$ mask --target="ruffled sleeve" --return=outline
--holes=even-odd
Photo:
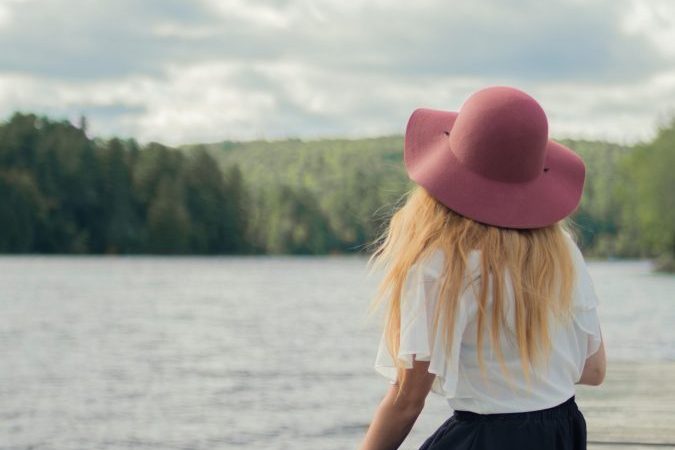
[[[577,279],[574,294],[574,320],[579,328],[587,335],[586,358],[590,357],[599,350],[601,342],[601,329],[598,311],[598,307],[600,302],[583,255],[575,242],[570,239],[571,250],[576,268]]]
[[[438,268],[442,261],[437,252],[427,261],[419,262],[412,266],[404,283],[401,298],[401,341],[397,357],[405,368],[413,368],[413,359],[421,361],[430,361],[428,372],[436,375],[430,390],[449,399],[455,395],[457,386],[459,358],[462,336],[467,324],[467,314],[461,300],[457,309],[452,351],[448,360],[444,354],[445,344],[442,336],[443,324],[441,320],[435,333],[432,337],[433,315],[442,279]],[[387,348],[384,331],[381,336],[374,367],[377,372],[389,379],[392,384],[396,382],[397,374],[395,365]]]

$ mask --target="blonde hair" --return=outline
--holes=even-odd
[[[417,185],[406,193],[404,205],[393,214],[386,228],[368,247],[376,246],[368,261],[371,272],[379,268],[384,268],[384,274],[369,310],[372,314],[385,297],[389,299],[384,326],[387,349],[396,365],[400,393],[406,380],[406,370],[398,359],[401,311],[401,292],[410,268],[439,248],[445,256],[431,334],[435,337],[440,317],[444,317],[445,354],[448,358],[452,344],[455,319],[462,288],[473,287],[477,304],[477,357],[483,377],[485,369],[482,355],[483,327],[489,325],[491,345],[506,376],[510,378],[499,343],[500,329],[508,327],[505,315],[504,268],[509,269],[515,301],[515,334],[523,372],[529,387],[530,381],[529,369],[547,361],[551,348],[548,324],[548,311],[552,312],[563,320],[571,320],[572,292],[575,270],[564,232],[576,240],[569,217],[552,225],[534,229],[503,228],[480,223],[455,212],[436,200],[422,187]],[[481,251],[480,277],[467,284],[465,280],[468,253],[476,249]],[[486,325],[489,273],[492,277],[492,321]]]

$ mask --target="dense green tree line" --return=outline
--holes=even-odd
[[[28,114],[16,114],[0,128],[0,252],[89,253],[294,253],[317,254],[361,251],[382,229],[405,192],[413,186],[403,170],[401,136],[352,140],[342,139],[231,142],[170,148],[154,142],[142,147],[133,140],[87,138],[83,122],[78,126]],[[661,128],[656,139],[630,147],[599,141],[561,141],[581,154],[587,165],[587,179],[580,208],[573,214],[586,254],[605,257],[658,257],[666,267],[675,256],[675,182],[670,170],[675,164],[675,121]]]
[[[189,154],[154,143],[142,148],[133,140],[92,140],[87,137],[84,130],[65,122],[56,122],[31,114],[16,114],[0,128],[0,251],[18,253],[30,252],[51,253],[225,253],[246,251],[247,245],[244,236],[246,214],[241,174],[235,165],[223,172],[206,151],[196,151]]]

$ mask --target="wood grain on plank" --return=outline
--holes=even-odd
[[[587,423],[589,450],[615,448],[623,450],[636,449],[675,448],[675,362],[656,362],[652,363],[621,361],[608,361],[606,377],[604,383],[599,386],[577,386],[576,402],[584,415]]]

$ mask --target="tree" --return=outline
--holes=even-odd
[[[127,253],[139,251],[141,247],[141,231],[143,224],[140,205],[133,190],[130,155],[121,140],[115,138],[107,142],[101,151],[102,179],[102,203],[104,207],[103,220],[104,224],[103,241],[101,248],[105,253]]]
[[[629,207],[625,208],[622,220],[623,226],[631,230],[633,234],[639,237],[646,256],[661,256],[672,261],[675,257],[675,177],[672,172],[675,162],[675,117],[669,125],[660,127],[656,137],[653,141],[637,145],[632,153],[622,161],[621,169],[628,182],[619,185],[618,191],[623,200]]]
[[[199,150],[190,155],[185,172],[185,191],[186,205],[190,215],[192,224],[190,241],[192,250],[198,253],[224,253],[231,252],[236,249],[241,236],[232,224],[236,221],[236,212],[231,207],[228,189],[223,178],[222,174],[213,158],[203,150]]]
[[[267,207],[264,218],[267,231],[267,250],[274,253],[310,254],[325,253],[331,250],[335,243],[335,239],[327,219],[321,211],[312,193],[306,188],[295,189],[283,185],[269,193],[266,199]]]
[[[191,222],[189,214],[184,204],[181,184],[168,177],[163,177],[160,181],[155,195],[150,204],[147,215],[148,244],[147,249],[152,253],[164,254],[179,253],[185,253],[189,252]]]
[[[45,203],[32,176],[27,171],[12,170],[10,171],[0,171],[0,222],[0,252],[7,253],[20,253],[33,252],[35,248],[36,232],[40,221],[44,220],[45,208]]]

